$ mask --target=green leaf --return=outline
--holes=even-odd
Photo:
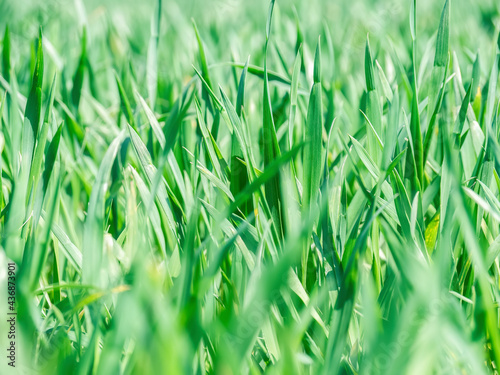
[[[314,84],[311,91],[307,115],[305,133],[305,143],[303,157],[304,175],[302,200],[303,210],[309,210],[313,209],[317,204],[317,197],[319,192],[320,180],[322,173],[322,147],[323,116],[322,91],[320,65],[321,56],[320,47],[320,42],[318,41],[315,58],[314,79]]]
[[[122,83],[121,80],[116,72],[114,72],[117,85],[120,97],[120,101],[121,109],[128,123],[135,129],[135,123],[131,106],[128,98]]]
[[[274,0],[272,0],[270,5],[266,31],[266,51],[264,65],[264,81],[263,104],[263,144],[264,166],[267,166],[280,155],[272,109],[267,70],[267,52],[271,26],[272,16],[274,5]],[[267,182],[265,186],[266,199],[270,208],[273,220],[273,224],[281,238],[283,231],[280,192],[280,182],[279,175],[276,175]]]
[[[175,242],[178,242],[176,224],[170,203],[169,196],[173,198],[173,194],[168,195],[165,185],[168,186],[162,176],[158,172],[152,163],[151,157],[146,147],[137,133],[131,126],[128,126],[130,136],[133,147],[137,155],[142,171],[150,184],[150,191],[151,195],[150,200],[144,203],[148,208],[156,197],[158,200],[159,204],[167,218],[167,223],[174,239],[171,243],[172,246]],[[161,179],[157,187],[154,184],[154,180],[158,174]],[[170,236],[167,237],[172,240]],[[181,206],[176,202],[179,207]]]
[[[151,108],[155,108],[158,84],[158,48],[161,24],[162,4],[162,0],[157,0],[155,10],[151,18],[151,34],[148,47],[147,56],[147,64],[146,73],[148,97]]]
[[[22,135],[22,145],[23,167],[24,173],[29,173],[31,163],[33,155],[35,143],[41,123],[41,106],[42,94],[41,92],[43,80],[44,61],[43,58],[42,33],[40,28],[38,42],[37,55],[30,93],[27,100]]]
[[[50,125],[50,119],[52,112],[55,94],[56,84],[56,76],[54,76],[51,87],[49,99],[45,110],[44,122],[43,120],[41,131],[39,132],[32,164],[31,166],[28,191],[30,191],[33,186],[35,191],[41,174],[41,169],[43,156],[45,151],[45,147],[48,133]],[[48,165],[49,169],[45,168],[44,170],[44,174],[51,171],[52,165]],[[44,182],[44,191],[47,186]],[[46,165],[47,168],[47,162]]]
[[[76,111],[78,111],[80,101],[84,78],[85,70],[87,63],[87,33],[86,28],[84,28],[82,38],[82,48],[79,63],[73,79],[73,85],[71,93],[71,97],[72,103]]]
[[[2,59],[2,72],[5,79],[6,79],[8,83],[10,79],[10,74],[11,64],[10,60],[11,50],[10,34],[9,29],[9,25],[7,24],[5,28],[4,36],[3,40]]]
[[[441,18],[437,35],[436,48],[436,52],[435,56],[434,65],[442,67],[446,66],[448,59],[449,47],[450,19],[450,0],[446,0],[441,16]]]
[[[113,163],[123,139],[123,133],[112,142],[103,158],[94,182],[88,206],[87,215],[84,226],[84,234],[85,240],[83,244],[83,248],[82,279],[84,283],[91,284],[98,286],[103,286],[102,264],[104,233],[105,197],[107,190],[106,188]]]
[[[380,137],[378,136],[382,134],[382,116],[380,108],[380,100],[378,90],[376,89],[373,64],[369,42],[367,37],[365,52],[365,77],[367,89],[366,98],[367,137],[367,148],[377,165],[380,161],[381,155],[381,150],[378,145]]]
[[[365,51],[365,75],[367,91],[369,92],[372,91],[376,89],[375,84],[374,72],[373,67],[373,60],[371,55],[371,51],[368,38],[367,38],[366,42]]]
[[[242,147],[247,147],[243,144],[239,144],[235,131],[232,135],[231,154],[231,177],[230,184],[231,192],[234,196],[248,185],[249,181],[246,167],[241,160],[243,158],[243,154],[241,150]],[[236,111],[238,116],[241,117],[244,105],[245,89],[246,78],[248,69],[248,60],[241,74],[238,90],[238,94],[236,104]],[[239,208],[244,215],[247,216],[253,211],[253,207],[252,200],[250,198],[241,204]]]

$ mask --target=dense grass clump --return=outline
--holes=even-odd
[[[325,1],[181,1],[31,2],[0,2],[2,32],[0,82],[0,215],[1,344],[0,374],[495,374],[500,365],[500,36],[500,3],[496,1]],[[3,353],[9,348],[7,314],[16,311],[16,368]],[[16,303],[8,305],[8,264],[15,268]]]

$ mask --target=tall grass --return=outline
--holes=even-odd
[[[55,1],[22,5],[0,4],[5,11],[0,83],[1,217],[1,299],[7,303],[7,263],[16,263],[17,356],[15,369],[2,354],[0,373],[85,374],[331,374],[497,374],[500,360],[500,94],[498,88],[500,56],[500,5],[493,1],[330,2],[326,1],[172,2],[157,0],[142,4],[105,2],[98,5],[76,1],[73,6]],[[0,341],[7,349],[7,307],[1,309]]]

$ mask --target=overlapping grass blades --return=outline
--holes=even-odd
[[[87,12],[77,0],[74,15],[46,4],[26,5],[22,20],[13,16],[3,35],[0,83],[0,225],[1,233],[0,266],[14,261],[17,268],[18,364],[38,373],[211,374],[386,374],[497,373],[500,359],[499,309],[500,249],[500,130],[498,5],[414,0],[406,4],[386,1],[332,2],[321,0],[295,5],[279,1],[230,3],[211,2],[189,10],[189,3],[160,1],[115,7],[108,1]],[[37,37],[33,23],[44,23]]]

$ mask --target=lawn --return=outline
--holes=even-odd
[[[170,0],[124,1],[0,0],[0,315],[0,374],[423,374],[499,374],[500,357],[500,2],[493,0],[308,0]]]

